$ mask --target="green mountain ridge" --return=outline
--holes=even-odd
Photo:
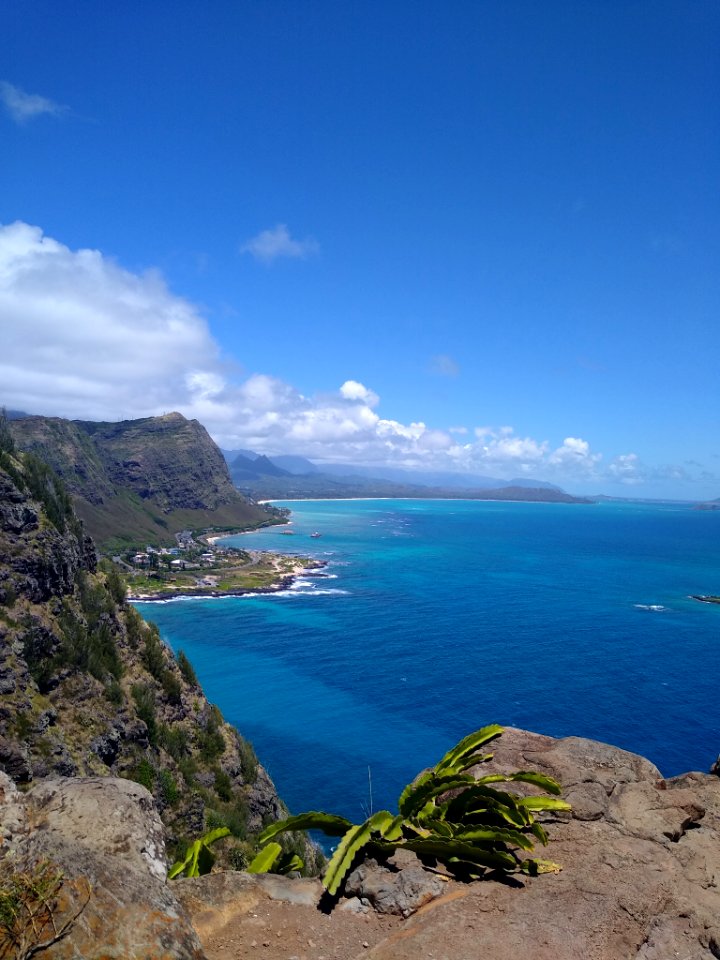
[[[248,501],[234,488],[223,456],[202,425],[176,412],[161,416],[111,423],[33,416],[12,420],[7,424],[18,450],[35,454],[50,465],[71,491],[76,509],[91,536],[103,547],[147,543],[174,544],[174,534],[184,529],[196,530],[201,528],[238,529],[254,528],[275,521],[272,512]]]

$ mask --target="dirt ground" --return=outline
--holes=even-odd
[[[250,912],[230,918],[229,922],[216,931],[204,933],[201,938],[208,960],[243,960],[250,957],[259,960],[354,960],[382,940],[403,922],[397,918],[380,916],[373,911],[367,914],[355,914],[345,910],[336,910],[329,916],[312,906],[268,901],[257,905]]]

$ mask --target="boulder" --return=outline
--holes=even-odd
[[[720,778],[695,772],[666,781],[648,760],[610,746],[578,738],[560,740],[509,729],[493,746],[495,757],[482,770],[536,769],[560,779],[564,795],[575,805],[572,817],[545,818],[551,846],[540,853],[563,865],[560,874],[514,879],[504,883],[491,879],[466,885],[451,884],[445,896],[431,902],[403,924],[402,928],[361,956],[375,960],[408,960],[420,957],[509,960],[528,954],[535,960],[666,960],[676,956],[688,960],[709,960],[720,955]]]
[[[51,918],[59,930],[67,923],[67,932],[41,954],[53,960],[119,960],[132,957],[159,960],[202,960],[204,955],[193,928],[166,881],[164,831],[150,794],[135,782],[112,778],[46,779],[21,795],[7,776],[0,774],[0,821],[3,833],[0,857],[4,861],[2,869],[33,870],[47,862],[61,879]],[[40,931],[40,938],[51,938],[49,920]]]
[[[399,850],[383,864],[369,858],[352,872],[345,883],[345,896],[369,903],[379,913],[407,917],[429,902],[447,891],[447,880],[424,868],[416,856],[408,851]]]

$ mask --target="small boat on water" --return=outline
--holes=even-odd
[[[292,530],[284,530],[283,532],[282,530],[282,535],[294,535],[294,531]]]
[[[323,535],[321,533],[316,531],[316,532],[311,533],[311,538],[319,538]]]

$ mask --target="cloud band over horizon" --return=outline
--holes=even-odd
[[[231,368],[197,306],[170,291],[159,272],[132,273],[97,250],[73,250],[24,222],[0,226],[0,323],[4,348],[0,356],[0,403],[29,412],[83,419],[132,419],[176,410],[203,423],[218,443],[227,448],[247,447],[265,453],[295,453],[323,462],[381,463],[425,469],[493,473],[504,478],[527,476],[563,483],[607,482],[633,486],[649,478],[648,471],[633,452],[606,459],[583,438],[568,436],[558,443],[519,436],[511,427],[432,427],[419,420],[408,424],[381,416],[379,396],[359,380],[340,375],[337,391],[307,397],[290,384],[261,371],[238,380],[230,375]]]

